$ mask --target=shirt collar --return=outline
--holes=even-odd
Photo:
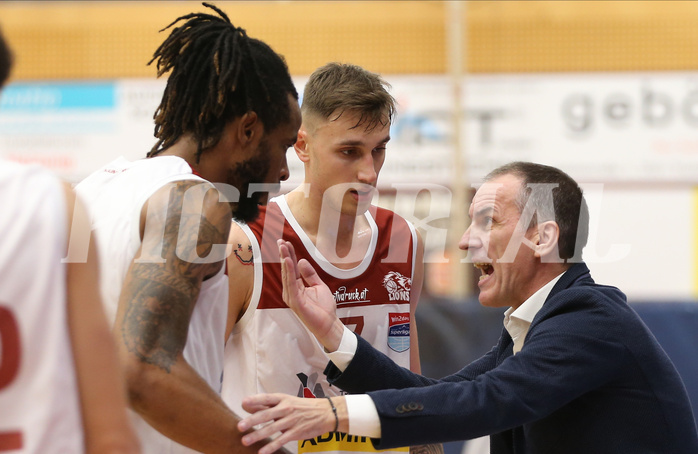
[[[564,273],[564,271],[538,290],[516,309],[512,307],[505,312],[505,324],[512,317],[526,322],[530,324],[538,312],[542,307],[554,286]]]

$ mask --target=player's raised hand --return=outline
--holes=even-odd
[[[308,261],[304,259],[297,261],[293,246],[288,241],[278,240],[283,288],[283,301],[292,309],[326,349],[331,352],[336,351],[341,342],[344,326],[336,315],[336,303],[330,290],[320,278]]]

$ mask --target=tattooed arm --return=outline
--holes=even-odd
[[[116,323],[114,328],[121,357],[125,363],[130,404],[149,424],[168,437],[195,450],[209,453],[226,452],[255,452],[240,443],[240,434],[236,427],[238,419],[225,405],[220,397],[184,359],[183,350],[186,343],[190,318],[204,280],[216,274],[224,264],[221,259],[212,263],[193,263],[194,256],[207,257],[214,247],[226,243],[230,226],[231,213],[228,203],[219,203],[217,191],[208,188],[202,204],[183,204],[185,192],[197,185],[203,189],[208,186],[192,180],[172,183],[154,194],[143,209],[141,219],[142,245],[128,271],[121,293]],[[177,249],[178,236],[180,242],[187,241],[196,247],[188,250]]]
[[[226,341],[227,341],[237,321],[243,316],[247,309],[251,300],[251,296],[254,289],[254,259],[249,239],[238,223],[232,222],[228,244],[232,247],[232,251],[227,261],[229,281],[228,310],[228,319],[226,329]]]

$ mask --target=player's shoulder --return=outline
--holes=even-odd
[[[23,186],[28,190],[37,190],[33,185],[38,183],[43,182],[49,185],[60,185],[60,179],[50,170],[38,165],[27,165],[5,160],[0,160],[0,182],[7,184],[15,183]]]
[[[63,183],[58,176],[50,170],[38,165],[27,165],[8,161],[0,160],[0,199],[3,203],[4,213],[8,219],[12,219],[11,211],[13,207],[26,213],[33,207],[37,210],[42,210],[47,206],[54,208],[59,198],[63,198]]]
[[[214,185],[204,179],[175,179],[159,186],[152,192],[146,191],[147,202],[142,209],[147,209],[149,214],[151,210],[156,212],[166,210],[174,210],[173,213],[181,213],[182,216],[197,215],[222,228],[221,233],[228,230],[232,216],[230,204],[221,202],[220,197]],[[168,215],[167,218],[179,222],[176,218]]]
[[[249,230],[249,226],[236,220],[232,220],[230,230],[228,244],[235,245],[239,243],[244,246],[250,245],[251,242],[247,232]]]
[[[229,254],[227,262],[230,282],[238,286],[240,281],[243,281],[251,276],[240,274],[246,267],[253,264],[255,259],[255,251],[258,250],[253,244],[251,236],[252,234],[248,225],[234,220],[231,224],[230,232],[228,240]]]

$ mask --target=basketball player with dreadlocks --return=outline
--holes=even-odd
[[[130,162],[120,158],[88,177],[77,187],[90,208],[105,273],[101,288],[126,370],[127,384],[136,427],[146,453],[219,452],[254,452],[242,445],[236,426],[238,419],[220,398],[228,287],[224,251],[232,216],[245,221],[256,218],[259,204],[265,202],[266,193],[249,194],[260,184],[272,187],[288,177],[286,150],[294,144],[300,124],[298,97],[284,60],[263,42],[249,37],[244,30],[233,25],[225,13],[214,6],[203,3],[217,14],[196,13],[180,17],[170,24],[171,33],[154,54],[159,76],[170,72],[160,106],[155,113],[155,145],[146,159]]]

